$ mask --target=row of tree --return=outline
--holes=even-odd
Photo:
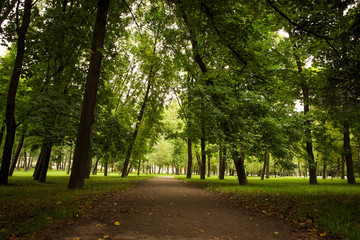
[[[0,4],[0,30],[2,39],[9,47],[8,54],[1,59],[1,103],[0,116],[4,121],[0,139],[4,139],[0,176],[0,184],[7,184],[14,142],[16,134],[34,149],[40,149],[34,178],[45,182],[52,149],[57,146],[76,144],[68,189],[82,188],[93,159],[103,159],[104,163],[117,161],[121,163],[123,178],[127,175],[133,164],[144,160],[149,153],[153,152],[157,142],[165,136],[176,142],[173,159],[184,155],[181,145],[187,144],[187,176],[191,178],[193,144],[200,146],[200,178],[205,179],[207,145],[217,145],[222,155],[231,156],[240,184],[247,184],[246,162],[253,158],[263,160],[265,169],[270,155],[284,164],[299,156],[306,160],[309,171],[310,184],[317,184],[317,166],[320,161],[326,163],[343,156],[349,183],[355,184],[353,153],[359,149],[359,76],[359,45],[360,5],[354,0],[330,2],[325,0],[287,1],[260,0],[254,1],[224,0],[149,0],[145,1],[123,0],[74,1],[70,0],[12,0]],[[186,124],[179,132],[164,125],[164,107],[170,104],[172,97],[180,104],[179,116]],[[296,101],[303,105],[302,113],[295,111]],[[338,147],[339,133],[342,140],[342,148]]]

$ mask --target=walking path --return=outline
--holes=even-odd
[[[129,190],[101,202],[97,208],[92,210],[84,217],[80,217],[77,221],[59,229],[49,235],[46,239],[63,240],[134,239],[243,239],[251,240],[256,239],[275,239],[279,240],[300,239],[316,239],[308,233],[293,227],[282,221],[273,217],[263,216],[245,209],[234,206],[232,202],[223,199],[219,196],[201,189],[193,184],[170,177],[157,177],[137,184]]]

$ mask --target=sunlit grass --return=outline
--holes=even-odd
[[[360,221],[358,217],[360,213],[360,185],[349,185],[346,180],[338,179],[318,179],[318,185],[309,185],[307,178],[291,177],[279,177],[262,180],[258,177],[248,177],[249,184],[244,186],[239,186],[236,177],[228,177],[224,180],[220,180],[214,176],[201,181],[197,175],[192,178],[187,180],[201,185],[208,190],[218,192],[223,195],[246,207],[263,213],[267,215],[276,215],[289,221],[299,226],[306,227],[309,229],[317,229],[318,233],[330,235],[335,238],[360,239]],[[185,179],[185,176],[180,176],[181,179]],[[359,178],[356,182],[360,182]]]
[[[9,186],[0,186],[0,239],[6,239],[13,234],[16,235],[22,235],[34,231],[38,231],[45,228],[52,221],[61,219],[76,215],[81,213],[83,209],[94,207],[94,201],[106,195],[129,188],[135,180],[146,180],[154,175],[140,175],[142,176],[131,175],[126,178],[121,178],[119,173],[108,173],[107,178],[100,173],[87,179],[86,178],[84,190],[68,191],[67,186],[69,179],[69,175],[62,171],[49,171],[45,184],[33,180],[31,171],[25,173],[20,171],[15,171],[13,176],[9,178]]]

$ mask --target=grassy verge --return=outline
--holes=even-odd
[[[86,180],[84,190],[68,191],[67,187],[69,176],[60,171],[49,171],[46,183],[41,183],[32,180],[32,172],[15,172],[13,177],[9,177],[10,186],[0,186],[0,239],[5,239],[45,229],[51,222],[73,216],[79,214],[85,209],[93,207],[95,205],[94,201],[110,195],[115,192],[124,190],[128,188],[133,184],[135,180],[143,180],[148,179],[151,175],[135,176],[130,175],[128,178],[121,178],[118,173],[110,174],[106,177],[99,175],[93,176]]]
[[[209,178],[205,180],[199,180],[197,176],[188,181],[196,182],[208,190],[218,192],[222,195],[239,203],[246,207],[263,213],[267,215],[276,215],[299,226],[315,232],[322,236],[326,236],[336,239],[344,239],[355,240],[360,239],[360,185],[348,185],[345,180],[338,179],[328,180],[318,179],[319,184],[315,186],[308,184],[308,179],[291,177],[287,178],[273,178],[262,181],[258,178],[248,178],[250,184],[246,186],[239,186],[236,177],[229,177],[224,180],[219,180],[215,177]],[[185,179],[184,176],[179,178]]]

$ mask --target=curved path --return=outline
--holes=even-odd
[[[197,187],[193,184],[169,177],[157,177],[137,184],[129,190],[102,201],[97,208],[92,210],[84,217],[79,218],[78,221],[61,228],[47,236],[47,239],[61,240],[126,239],[242,239],[282,239],[286,240],[293,239],[316,239],[308,233],[293,227],[278,219],[260,215],[242,208],[236,207],[230,202],[215,194],[210,193]]]

